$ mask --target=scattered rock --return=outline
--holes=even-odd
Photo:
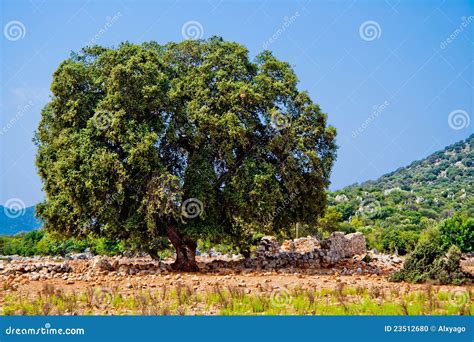
[[[220,256],[209,260],[207,256],[201,256],[197,258],[200,269],[205,272],[218,274],[222,277],[216,277],[217,284],[233,279],[239,274],[250,277],[256,274],[272,275],[294,273],[303,278],[308,275],[326,273],[336,269],[343,275],[383,273],[398,268],[403,260],[397,256],[378,254],[374,251],[366,252],[365,239],[361,233],[345,234],[341,232],[335,232],[328,238],[321,241],[314,237],[307,237],[284,241],[280,246],[275,237],[267,236],[263,238],[253,258],[245,259],[237,255]],[[79,257],[69,258],[45,257],[10,257],[9,262],[1,261],[0,276],[10,276],[17,277],[23,275],[28,279],[32,281],[47,279],[54,279],[68,281],[81,281],[96,282],[107,277],[111,280],[119,281],[132,274],[136,280],[138,274],[144,280],[157,274],[163,275],[156,278],[166,280],[169,285],[170,279],[175,283],[186,280],[194,282],[193,286],[197,285],[200,280],[199,276],[192,274],[181,274],[171,273],[171,259],[164,262],[152,260],[149,256],[118,257],[102,257],[96,256],[87,261]],[[260,280],[262,284],[271,283],[271,279]],[[323,269],[331,266],[330,270]]]
[[[72,254],[67,255],[66,258],[72,260],[88,260],[93,258],[93,254],[91,253],[89,248],[85,248],[87,249],[82,253],[78,253]]]
[[[393,263],[398,264],[402,263],[402,259],[398,257],[394,257],[392,260]]]
[[[114,269],[112,265],[107,259],[102,257],[98,257],[93,261],[92,268],[99,271],[113,271]]]

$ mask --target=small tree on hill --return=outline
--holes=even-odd
[[[460,213],[456,213],[453,217],[447,219],[440,224],[440,232],[443,243],[447,245],[457,245],[462,252],[470,252],[474,251],[474,219]]]
[[[249,60],[247,48],[215,37],[205,41],[187,41],[162,45],[152,42],[139,45],[125,43],[114,49],[90,47],[60,64],[53,76],[51,101],[45,106],[35,139],[38,146],[37,165],[46,193],[46,200],[38,206],[38,214],[45,222],[45,228],[67,236],[94,235],[120,239],[154,256],[159,245],[160,237],[166,236],[176,248],[175,270],[196,271],[195,255],[197,239],[236,242],[243,253],[248,253],[248,238],[255,233],[275,233],[292,227],[295,222],[313,224],[324,210],[330,173],[335,157],[335,129],[327,126],[326,116],[307,94],[297,89],[297,78],[289,64],[278,60],[268,50],[262,53],[253,61]]]

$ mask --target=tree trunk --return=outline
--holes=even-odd
[[[183,239],[181,235],[177,231],[175,228],[171,226],[167,228],[167,236],[175,248],[176,252],[176,260],[172,265],[172,269],[176,271],[193,272],[198,272],[199,270],[195,258],[197,245],[196,241],[188,240]]]

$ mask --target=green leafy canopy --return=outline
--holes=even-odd
[[[120,239],[139,246],[144,250],[151,250],[158,237],[166,235],[166,228],[171,225],[184,237],[191,239],[205,238],[217,241],[232,240],[243,243],[244,239],[257,232],[272,233],[288,229],[294,222],[313,224],[324,210],[330,173],[336,154],[335,129],[327,125],[326,116],[306,93],[298,90],[296,75],[288,63],[279,61],[267,50],[250,61],[247,49],[239,44],[214,37],[207,40],[162,44],[151,42],[138,45],[123,42],[118,48],[88,47],[61,63],[53,76],[51,101],[45,106],[35,138],[38,148],[37,165],[47,197],[37,208],[46,228],[68,236],[95,235]]]

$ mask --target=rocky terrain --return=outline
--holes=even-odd
[[[195,293],[207,293],[215,288],[236,289],[244,295],[272,294],[296,289],[305,290],[336,290],[345,286],[364,289],[377,289],[382,292],[401,291],[408,293],[425,285],[413,285],[387,282],[386,276],[401,267],[403,260],[397,256],[380,254],[373,251],[366,251],[364,236],[359,233],[345,235],[336,231],[327,239],[322,241],[309,237],[285,242],[280,246],[274,237],[264,237],[253,258],[245,259],[237,255],[202,255],[198,257],[201,273],[173,273],[170,266],[173,260],[156,261],[146,256],[129,258],[125,257],[110,257],[94,256],[88,253],[77,254],[64,257],[3,257],[0,263],[0,306],[4,307],[6,300],[19,297],[35,300],[49,287],[60,289],[61,293],[80,293],[84,291],[114,291],[124,296],[143,291],[159,290],[166,292],[166,288],[186,288]],[[187,314],[215,314],[220,310],[210,307],[197,305],[187,309]],[[88,313],[102,314],[111,312],[105,307],[98,306]],[[472,285],[463,288],[472,290]]]

